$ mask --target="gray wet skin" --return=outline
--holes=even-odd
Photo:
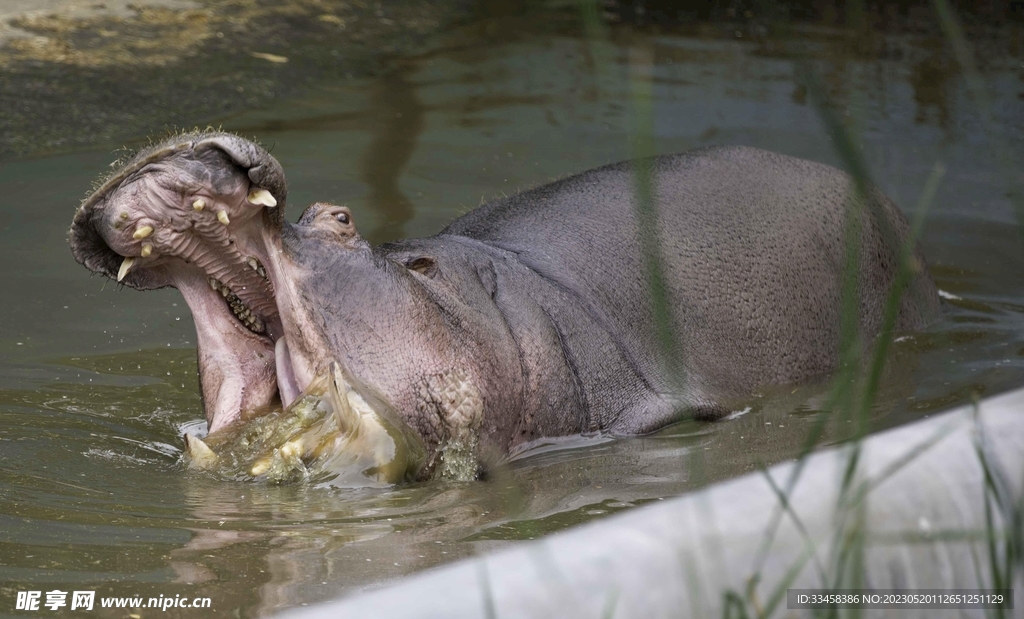
[[[227,133],[197,132],[171,137],[121,164],[76,213],[69,240],[77,261],[139,290],[175,285],[187,301],[197,324],[201,387],[211,433],[284,401],[286,405],[336,361],[345,381],[376,413],[411,430],[426,454],[406,477],[463,476],[449,465],[505,455],[538,438],[601,430],[625,435],[650,432],[688,415],[715,419],[759,386],[803,382],[837,368],[846,205],[853,190],[849,177],[835,168],[747,147],[712,148],[657,158],[654,162],[660,253],[683,382],[665,369],[634,217],[632,167],[617,163],[483,205],[455,221],[436,236],[373,246],[360,237],[348,208],[320,203],[308,207],[296,225],[284,220],[287,191],[282,167],[262,147]],[[879,332],[886,297],[909,225],[890,200],[875,192],[862,225],[859,278],[859,329],[865,343]],[[896,319],[897,330],[918,329],[938,314],[939,300],[919,250],[914,252],[917,268]]]

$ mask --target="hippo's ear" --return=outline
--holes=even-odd
[[[422,255],[407,256],[402,262],[406,268],[432,278],[437,274],[437,264],[435,259],[431,257]]]

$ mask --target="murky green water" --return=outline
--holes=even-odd
[[[97,589],[98,595],[209,596],[217,615],[250,616],[329,598],[451,560],[557,530],[792,457],[817,417],[822,391],[811,388],[767,396],[749,413],[719,424],[683,423],[646,439],[556,442],[476,483],[433,482],[383,491],[219,482],[186,472],[179,461],[181,432],[201,418],[191,316],[175,290],[138,294],[89,275],[71,259],[64,240],[74,207],[112,156],[107,149],[0,164],[0,251],[3,329],[0,333],[0,615],[13,611],[16,590]],[[877,429],[906,422],[948,406],[1024,384],[1024,252],[1007,195],[1009,185],[962,80],[936,38],[908,34],[875,41],[886,53],[861,55],[838,31],[807,28],[780,40],[749,41],[749,33],[708,26],[676,32],[613,27],[611,43],[594,47],[576,35],[578,18],[555,12],[475,24],[436,40],[429,54],[394,59],[390,76],[325,85],[306,98],[224,119],[224,126],[268,143],[288,173],[293,218],[312,200],[329,200],[353,206],[357,226],[373,241],[431,233],[486,198],[629,156],[630,72],[654,75],[655,148],[664,153],[709,144],[749,144],[830,163],[839,161],[804,91],[793,78],[792,52],[800,45],[818,59],[823,80],[860,120],[864,147],[877,181],[906,208],[914,204],[931,169],[940,161],[948,168],[922,240],[940,288],[961,298],[928,333],[904,340],[874,419]],[[999,138],[1019,155],[1024,135],[1024,65],[1012,34],[996,33],[985,68]]]

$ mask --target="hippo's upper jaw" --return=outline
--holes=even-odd
[[[211,432],[239,418],[241,412],[268,406],[279,397],[286,402],[297,394],[312,377],[311,360],[294,358],[285,335],[307,331],[302,315],[293,316],[279,308],[275,289],[277,283],[289,281],[288,264],[282,248],[283,211],[287,194],[284,174],[278,162],[259,146],[236,136],[217,132],[194,132],[177,135],[149,147],[120,166],[78,209],[70,233],[70,245],[77,260],[88,268],[139,290],[173,286],[180,290],[194,315],[197,332],[200,376],[205,409]]]

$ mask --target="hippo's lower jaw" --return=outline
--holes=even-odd
[[[394,484],[414,476],[424,462],[425,450],[418,436],[392,414],[381,414],[382,407],[373,407],[355,390],[339,364],[331,363],[327,372],[316,377],[286,410],[259,417],[246,424],[233,424],[209,435],[206,441],[186,434],[185,441],[189,468],[202,470],[226,479],[280,482],[327,479],[336,487]]]
[[[75,259],[90,269],[140,290],[171,286],[179,289],[193,314],[197,332],[200,378],[204,405],[211,433],[238,420],[243,412],[265,410],[279,399],[286,407],[307,386],[317,370],[312,359],[295,357],[285,333],[299,337],[305,327],[302,315],[292,315],[279,306],[276,282],[288,282],[288,260],[282,247],[283,210],[287,192],[283,172],[276,160],[255,144],[229,134],[211,132],[179,134],[147,148],[120,166],[78,209],[69,236]]]

